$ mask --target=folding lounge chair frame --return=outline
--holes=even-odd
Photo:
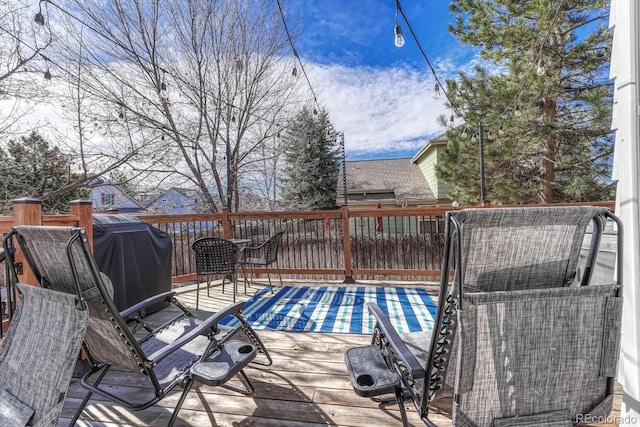
[[[0,425],[47,427],[55,427],[61,412],[88,322],[88,309],[85,303],[76,296],[35,286],[17,283],[16,287],[20,294],[15,312],[4,342],[0,349]]]
[[[477,426],[473,417],[503,416],[502,427],[529,421],[536,425],[571,425],[549,422],[579,416],[607,414],[610,409],[619,341],[621,307],[620,286],[622,282],[621,269],[617,269],[615,284],[589,286],[606,218],[613,220],[617,226],[618,266],[622,260],[621,246],[622,232],[620,221],[605,208],[583,207],[558,208],[472,209],[447,213],[440,291],[433,333],[398,334],[376,304],[368,304],[369,312],[377,319],[371,346],[354,348],[347,351],[345,358],[356,394],[381,400],[377,396],[393,392],[399,405],[404,425],[408,424],[403,402],[407,397],[413,401],[423,422],[431,427],[435,425],[429,418],[429,404],[453,393],[453,425]],[[550,418],[516,417],[513,424],[508,419],[514,415],[473,413],[475,407],[491,405],[467,400],[465,395],[473,389],[476,349],[473,345],[483,341],[475,337],[477,313],[490,312],[491,305],[503,307],[507,312],[520,302],[543,309],[559,300],[559,307],[575,308],[571,303],[561,304],[572,298],[587,310],[586,305],[596,300],[595,309],[606,325],[603,335],[599,385],[603,385],[592,398],[591,408],[580,407],[577,415],[574,401],[570,414],[551,411]],[[546,257],[549,262],[529,268],[525,265],[485,275],[482,270],[490,270],[490,264],[510,255],[518,264],[517,246],[537,243],[525,240],[515,241],[515,246],[504,248],[472,248],[472,244],[486,242],[491,236],[481,234],[499,232],[504,226],[533,228],[546,226],[547,237],[558,230],[566,240],[564,250],[569,256],[560,263],[553,263],[553,256],[545,253],[556,249],[544,245],[535,256]],[[584,261],[584,270],[578,273],[577,266],[586,227],[590,222],[593,226],[592,237]],[[455,265],[454,282],[450,283],[450,273]],[[524,413],[534,413],[540,408],[527,408]],[[489,337],[492,331],[483,330]],[[531,328],[531,322],[522,325]]]
[[[174,298],[176,292],[168,292],[151,297],[119,313],[113,301],[113,289],[108,278],[100,272],[91,253],[85,230],[73,227],[52,227],[18,226],[5,238],[5,249],[9,239],[15,236],[30,267],[43,286],[69,293],[77,293],[89,306],[89,322],[84,345],[91,367],[80,382],[89,391],[75,415],[70,425],[75,423],[94,392],[132,410],[140,410],[150,407],[162,399],[178,385],[184,389],[167,425],[172,426],[193,382],[192,367],[205,361],[222,361],[230,365],[223,379],[213,383],[245,394],[253,393],[253,387],[242,369],[251,361],[266,365],[272,364],[270,355],[259,338],[241,315],[244,303],[240,302],[231,305],[200,322]],[[145,377],[153,386],[153,395],[140,402],[129,402],[99,385],[112,366]],[[162,325],[152,325],[144,318],[145,308],[165,301],[180,309],[175,317]],[[234,328],[219,325],[220,320],[232,314],[240,321],[240,325]],[[237,375],[245,388],[225,384],[226,380]],[[263,357],[254,360],[258,351]],[[235,339],[238,334],[242,339]]]

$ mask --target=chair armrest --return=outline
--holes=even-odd
[[[208,330],[216,327],[221,320],[230,315],[234,315],[239,316],[242,312],[245,302],[243,301],[239,301],[215,313],[194,328],[190,331],[168,345],[160,349],[148,356],[148,360],[153,366],[160,362],[163,359],[186,344],[204,333]]]
[[[425,375],[425,368],[416,357],[409,349],[398,333],[380,308],[374,303],[367,303],[368,312],[375,317],[378,327],[392,348],[395,355],[403,364],[412,378],[423,378]]]
[[[241,247],[240,249],[240,253],[243,254],[246,252],[253,252],[262,250],[268,242],[268,240],[258,245],[253,246],[249,246],[251,245]]]
[[[176,292],[172,291],[167,292],[155,295],[143,300],[132,306],[120,312],[120,316],[124,318],[151,305],[164,301],[168,301],[170,302],[173,298]]]

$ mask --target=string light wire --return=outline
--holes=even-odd
[[[401,5],[400,0],[395,0],[396,6],[396,12],[400,12],[415,42],[433,75],[437,85],[444,88],[440,79],[436,71],[424,49]],[[535,73],[541,58],[543,49],[559,16],[565,0],[561,0],[557,8],[537,54],[530,70],[529,77]],[[524,90],[528,81],[523,81],[518,88],[514,97],[511,102],[507,104],[506,111],[511,111],[511,109],[518,106],[517,101],[520,95]],[[451,98],[446,90],[442,90],[454,113],[467,123],[467,119],[456,104]],[[499,121],[488,123],[488,125],[493,125]],[[499,117],[505,117],[503,112]]]
[[[293,40],[289,30],[283,10],[281,6],[280,0],[276,0],[277,5],[278,9],[288,41],[292,49],[294,56],[299,64],[306,81],[313,97],[314,102],[318,110],[322,110],[318,102],[317,97],[314,90],[302,61],[293,42]]]
[[[50,4],[79,23],[85,26],[101,37],[117,45],[126,51],[135,54],[125,45],[102,32],[75,15],[56,4],[51,0],[40,0],[40,3],[44,2]],[[273,134],[274,136],[284,129],[293,132],[299,132],[299,130],[288,125],[284,125],[279,122],[255,112],[247,113],[255,118],[278,128]],[[156,63],[143,57],[136,55],[139,59],[153,67],[158,69],[162,73],[172,77],[176,81],[181,81],[186,84],[189,84],[184,79],[161,67]],[[241,111],[242,109],[232,103],[210,93],[205,91],[207,95],[212,97],[217,102],[229,108]],[[300,59],[294,46],[290,35],[278,0],[278,4],[281,16],[285,25],[285,29],[290,44],[294,50],[294,54],[299,62]],[[152,122],[156,122],[159,129],[165,129],[166,126],[149,117],[129,108],[124,106],[133,113]],[[301,61],[300,65],[313,95],[316,106],[320,109],[317,98]],[[73,77],[77,77],[67,70],[60,66],[47,57],[47,60]],[[189,136],[177,130],[178,134],[184,138]],[[10,34],[17,39],[22,43],[26,43],[12,34]],[[27,44],[24,44],[33,50],[37,50]]]

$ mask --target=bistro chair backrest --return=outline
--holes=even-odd
[[[196,270],[198,275],[229,274],[235,274],[238,263],[238,247],[232,242],[223,238],[211,237],[205,237],[196,240],[192,246],[195,254]]]
[[[278,249],[284,232],[280,231],[267,240],[265,246],[266,256],[265,254],[266,260],[266,265],[269,265],[277,261],[278,253]]]

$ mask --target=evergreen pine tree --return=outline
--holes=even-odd
[[[449,143],[437,172],[441,178],[455,185],[451,197],[462,203],[477,203],[479,199],[479,124],[483,123],[487,199],[494,203],[540,203],[601,200],[613,198],[611,186],[606,183],[610,175],[613,135],[610,130],[612,87],[608,77],[611,35],[606,26],[607,9],[605,0],[454,0],[450,7],[457,20],[449,29],[462,42],[479,48],[482,58],[490,64],[468,73],[461,72],[457,79],[448,80],[446,90],[452,108],[467,123],[447,132]]]
[[[337,184],[337,177],[340,157],[336,139],[330,134],[331,127],[326,111],[315,113],[304,107],[301,112],[296,116],[283,136],[286,148],[285,155],[286,164],[284,170],[286,176],[283,180],[282,195],[283,204],[290,209],[312,210],[331,209],[336,208]]]
[[[24,136],[17,140],[9,140],[5,148],[0,148],[0,180],[3,184],[0,195],[4,213],[8,213],[12,200],[24,197],[30,197],[37,198],[43,201],[43,213],[60,213],[69,211],[68,201],[79,199],[90,197],[90,189],[79,185],[71,185],[75,182],[80,182],[80,175],[72,172],[72,156],[68,153],[64,153],[57,147],[52,147],[49,142],[36,132],[32,132],[29,136]],[[60,191],[65,187],[69,187],[69,191]]]

